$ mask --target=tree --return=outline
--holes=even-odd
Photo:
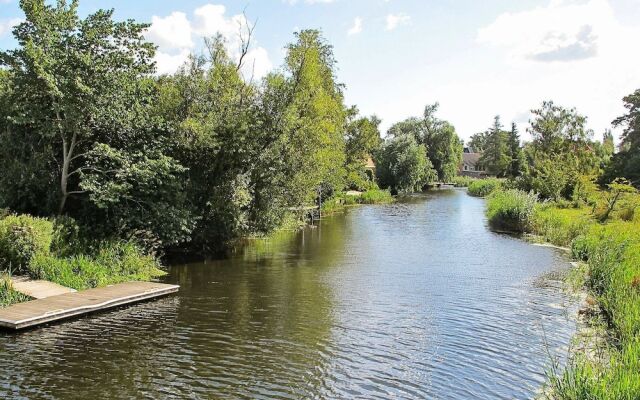
[[[378,161],[376,171],[378,177],[379,183],[382,188],[389,188],[396,193],[404,193],[421,190],[427,184],[437,178],[437,173],[434,169],[426,154],[425,147],[417,143],[414,137],[407,135],[400,135],[389,140],[384,144],[377,158]]]
[[[32,142],[48,143],[49,147],[45,149],[58,163],[59,213],[63,213],[69,196],[84,193],[78,188],[79,176],[83,169],[86,154],[101,132],[116,136],[136,119],[148,95],[147,89],[140,79],[153,72],[154,46],[143,40],[142,33],[149,26],[131,21],[117,22],[112,21],[113,10],[101,10],[81,20],[77,15],[78,1],[58,1],[55,6],[48,6],[44,0],[21,0],[20,5],[27,18],[12,31],[19,45],[17,49],[0,53],[0,59],[11,75],[11,108],[8,119],[11,129],[29,129],[29,135],[38,136]]]
[[[336,82],[333,48],[326,41],[319,30],[304,30],[296,34],[297,41],[287,46],[287,55],[285,59],[286,85],[286,107],[283,111],[282,126],[287,141],[284,147],[284,154],[289,163],[291,178],[287,187],[290,203],[298,205],[307,204],[315,198],[319,189],[325,197],[344,187],[345,142],[344,135],[347,112],[343,102],[342,86]]]
[[[515,178],[521,175],[523,167],[524,161],[523,153],[520,144],[520,139],[516,124],[512,122],[512,127],[508,134],[507,143],[509,155],[510,162],[505,175],[511,178]]]
[[[379,126],[381,121],[377,116],[363,117],[357,117],[357,109],[353,108],[350,111],[352,116],[346,127],[346,147],[345,145],[346,156],[347,186],[352,189],[361,190],[365,190],[370,186],[374,184],[366,174],[365,168],[365,164],[368,158],[376,154],[380,147],[382,142],[380,135]]]
[[[439,119],[435,115],[439,107],[438,103],[425,106],[423,117],[426,130],[423,142],[427,147],[427,153],[438,175],[438,179],[442,182],[450,182],[456,175],[460,164],[462,160],[462,155],[463,147],[454,127],[449,122]]]
[[[611,162],[605,171],[601,179],[601,183],[608,183],[613,181],[619,177],[623,177],[630,181],[632,185],[640,188],[640,88],[633,93],[624,98],[625,106],[628,110],[627,114],[620,117],[613,121],[614,126],[623,128],[620,147],[620,151],[612,157]]]
[[[483,152],[486,147],[487,137],[487,132],[478,132],[480,133],[473,134],[470,139],[467,145],[471,150],[471,152],[478,153]]]
[[[417,142],[425,147],[429,159],[433,166],[437,172],[437,178],[441,181],[450,181],[456,174],[462,159],[462,145],[453,125],[446,121],[440,119],[435,116],[439,106],[436,102],[435,104],[426,106],[422,118],[418,118],[412,117],[393,125],[388,132],[389,136],[397,137],[405,135],[412,136]]]
[[[581,175],[594,176],[599,172],[600,160],[595,150],[595,144],[591,139],[593,132],[585,127],[587,118],[577,113],[575,109],[569,109],[556,105],[550,101],[544,101],[541,108],[532,111],[534,118],[530,123],[528,130],[534,140],[524,149],[527,161],[527,173],[523,175],[522,189],[535,191],[543,198],[557,199],[562,198],[571,198],[574,189]]]
[[[489,174],[494,175],[499,177],[503,177],[507,174],[511,161],[508,139],[508,132],[504,131],[499,116],[494,117],[494,124],[486,133],[486,141],[484,150],[480,160],[481,164]]]

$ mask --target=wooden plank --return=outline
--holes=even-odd
[[[12,279],[12,285],[15,290],[35,299],[40,299],[59,295],[63,294],[76,292],[76,290],[51,282],[43,280],[17,279]]]
[[[0,310],[0,327],[18,330],[50,322],[68,318],[150,299],[179,291],[179,286],[163,284],[154,282],[128,282],[119,284],[77,292],[72,292],[16,304]]]

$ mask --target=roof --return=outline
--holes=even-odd
[[[479,161],[482,155],[482,153],[464,153],[462,154],[462,158],[463,164],[467,164],[471,166],[475,166]]]

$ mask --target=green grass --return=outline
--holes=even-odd
[[[26,301],[30,299],[29,297],[21,293],[14,290],[9,275],[1,274],[0,277],[0,307],[5,307],[15,303]]]
[[[492,192],[487,199],[487,208],[486,212],[489,223],[493,228],[518,232],[525,232],[528,228],[530,222],[537,202],[537,195],[514,189],[504,191],[500,190]]]
[[[487,214],[489,219],[508,220],[514,230],[531,232],[556,245],[570,246],[575,258],[588,262],[573,276],[573,280],[583,276],[583,282],[592,297],[596,299],[602,314],[598,316],[604,325],[604,340],[597,341],[598,350],[587,353],[580,351],[573,353],[564,370],[554,369],[549,380],[550,391],[547,397],[554,399],[581,400],[625,400],[640,399],[640,217],[618,214],[604,223],[599,222],[594,207],[571,208],[565,203],[536,204],[532,211],[524,194],[511,191],[500,191],[491,195],[487,202]]]
[[[370,189],[358,195],[348,195],[345,193],[338,193],[323,202],[321,210],[323,214],[329,214],[342,211],[347,207],[359,204],[384,204],[393,202],[395,199],[388,190],[376,189]]]
[[[476,180],[470,183],[467,190],[468,194],[477,197],[485,197],[489,195],[502,187],[502,180],[494,178],[487,179],[482,179]]]
[[[145,255],[134,245],[126,243],[105,245],[99,250],[95,256],[77,255],[62,258],[44,254],[36,255],[29,266],[29,274],[35,279],[45,279],[69,287],[80,290],[129,281],[147,281],[165,274],[159,267],[157,259],[149,255]]]
[[[479,179],[475,178],[466,176],[457,176],[452,179],[452,184],[453,182],[455,187],[466,187],[470,186],[473,182],[477,181]]]

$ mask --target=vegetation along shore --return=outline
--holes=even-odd
[[[602,328],[605,337],[596,356],[576,351],[565,366],[550,373],[548,397],[562,399],[640,399],[640,155],[640,88],[623,99],[627,112],[612,123],[623,132],[617,147],[609,129],[596,139],[583,114],[548,100],[531,110],[528,133],[532,139],[523,144],[515,122],[505,128],[497,115],[489,128],[472,136],[465,146],[452,123],[440,117],[438,103],[426,105],[422,114],[392,124],[383,139],[379,117],[362,114],[355,105],[346,104],[343,84],[339,82],[333,48],[319,29],[297,31],[285,51],[282,65],[261,79],[252,79],[245,64],[255,27],[245,20],[239,26],[239,56],[232,54],[223,35],[203,38],[203,51],[193,53],[174,74],[158,74],[153,60],[158,48],[144,38],[150,24],[114,20],[114,10],[99,10],[82,18],[77,1],[20,0],[25,18],[13,28],[16,49],[0,51],[0,266],[0,307],[30,299],[13,289],[11,277],[17,274],[50,281],[79,290],[128,281],[151,280],[165,275],[162,263],[184,254],[202,258],[217,255],[243,239],[268,236],[283,229],[298,228],[321,214],[331,214],[354,204],[391,204],[397,195],[420,192],[439,182],[467,188],[469,195],[486,198],[486,216],[494,229],[535,235],[554,245],[571,248],[574,259],[587,263],[583,283],[597,307],[590,315],[590,322]],[[479,157],[471,172],[462,169],[465,147]]]

